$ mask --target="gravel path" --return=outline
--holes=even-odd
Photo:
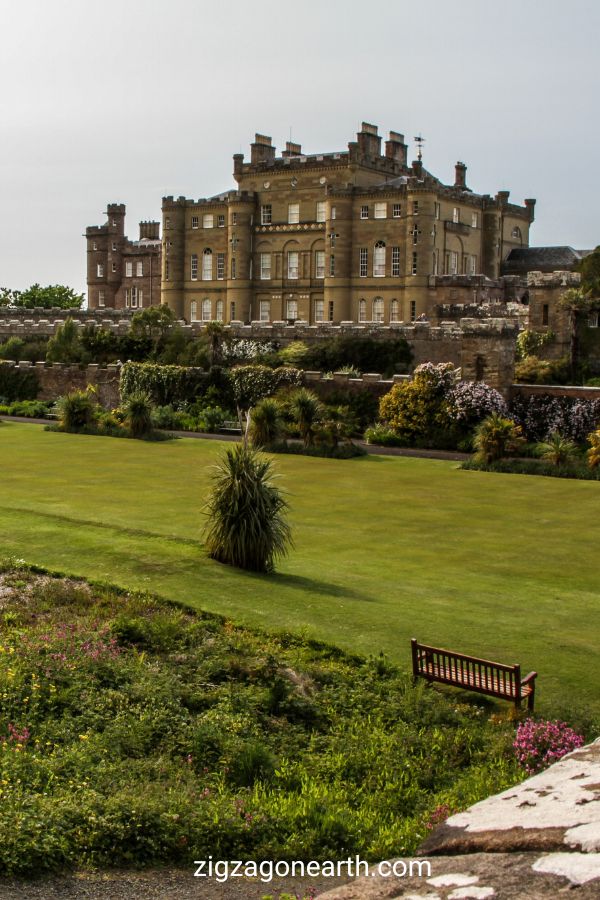
[[[299,899],[304,896],[303,891],[312,888],[321,893],[345,883],[349,879],[275,879],[267,885],[251,879],[235,878],[224,884],[220,884],[213,880],[193,877],[194,868],[185,870],[167,869],[138,872],[117,871],[89,873],[77,873],[67,876],[51,876],[32,881],[16,879],[0,880],[0,900],[262,900],[263,895],[272,895],[277,900],[281,892],[297,893]]]

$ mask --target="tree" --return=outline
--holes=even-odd
[[[567,464],[573,460],[577,453],[577,447],[575,443],[561,435],[559,432],[553,432],[547,440],[537,445],[540,452],[540,458],[545,461],[552,463],[556,467]]]
[[[36,308],[50,309],[54,308],[67,309],[80,309],[84,300],[84,294],[75,292],[72,288],[62,285],[49,285],[44,287],[36,283],[24,291],[17,291],[4,288],[0,288],[0,305],[31,309]]]
[[[224,327],[222,323],[218,321],[210,321],[205,324],[204,331],[209,343],[209,348],[210,362],[211,366],[219,364],[221,353],[221,345],[224,334]]]
[[[572,381],[574,381],[578,372],[579,356],[579,350],[578,329],[580,321],[598,301],[594,301],[590,291],[581,287],[568,289],[559,297],[558,307],[569,312],[569,323],[571,338],[570,357]]]
[[[48,347],[46,355],[46,359],[51,362],[59,362],[70,365],[82,361],[83,349],[79,333],[79,328],[72,318],[68,317],[64,323],[58,327],[55,334],[48,343]]]
[[[175,321],[174,312],[167,306],[163,304],[159,306],[149,307],[135,313],[132,318],[131,325],[131,336],[137,340],[149,340],[152,345],[154,357],[156,356],[160,347],[164,341]]]
[[[292,418],[297,424],[304,442],[304,446],[309,447],[313,442],[316,431],[317,424],[322,420],[324,411],[323,405],[316,395],[305,388],[299,388],[290,398],[288,408],[290,414]]]
[[[277,486],[272,483],[272,464],[268,459],[244,444],[238,444],[224,452],[213,479],[213,489],[206,506],[207,521],[204,538],[209,557],[219,562],[250,571],[272,572],[276,559],[284,556],[293,544],[290,527],[285,517],[288,505]]]
[[[582,275],[581,285],[584,290],[590,292],[596,299],[600,297],[600,246],[597,246],[592,252],[582,259],[578,266],[578,270]]]

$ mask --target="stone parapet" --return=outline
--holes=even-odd
[[[528,287],[577,287],[581,281],[581,274],[576,272],[568,271],[557,271],[545,273],[539,271],[527,272],[527,283]]]

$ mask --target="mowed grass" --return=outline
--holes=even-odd
[[[566,713],[572,704],[600,716],[600,573],[597,560],[600,543],[600,487],[599,483],[462,471],[452,462],[394,457],[371,457],[348,461],[281,456],[274,460],[290,502],[295,548],[273,577],[235,572],[208,559],[201,544],[202,506],[209,488],[211,469],[224,446],[221,442],[187,439],[159,444],[45,432],[41,426],[10,423],[0,425],[0,514],[4,553],[59,571],[153,592],[193,607],[222,613],[242,623],[315,637],[363,654],[383,653],[409,668],[409,637],[500,661],[521,663],[523,672],[538,670],[538,709]]]

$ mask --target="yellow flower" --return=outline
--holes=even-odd
[[[89,739],[89,735],[85,734],[80,734],[79,736],[80,740],[87,740]]]

